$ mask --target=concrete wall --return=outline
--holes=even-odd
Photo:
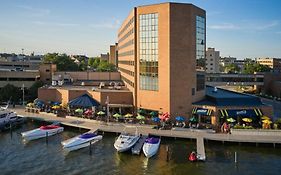
[[[71,90],[59,88],[57,89],[43,88],[39,88],[38,91],[38,97],[39,99],[44,101],[45,102],[52,101],[61,102],[62,104],[66,104],[70,101],[84,94],[88,94],[98,101],[101,105],[105,105],[106,99],[108,95],[111,104],[127,104],[132,105],[133,103],[132,92],[126,91],[127,92],[121,91],[100,91],[82,90],[84,89],[78,90]]]

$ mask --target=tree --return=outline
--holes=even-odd
[[[11,97],[11,101],[14,102],[18,102],[22,95],[22,93],[19,88],[16,87],[10,84],[7,84],[7,85],[3,87],[0,91],[0,100],[3,102],[7,102]]]
[[[32,100],[32,101],[38,97],[38,89],[44,85],[45,84],[41,81],[36,81],[30,88],[28,91],[28,95],[30,99],[28,100]]]
[[[82,60],[79,65],[79,69],[83,71],[87,70],[87,65],[84,60]]]
[[[43,60],[44,63],[52,63],[57,65],[58,72],[59,71],[77,71],[79,70],[79,66],[72,60],[71,61],[70,57],[65,54],[51,53],[47,53],[49,54],[44,55]]]
[[[95,59],[92,57],[88,59],[88,66],[92,67],[94,63]]]
[[[107,62],[107,61],[102,60],[98,66],[97,69],[97,71],[105,72],[108,71],[116,71],[115,65]]]
[[[256,63],[249,63],[249,62],[245,64],[243,71],[244,74],[253,74],[255,72],[267,72],[271,71],[271,68],[269,66],[263,65]]]
[[[229,64],[224,67],[225,71],[225,72],[230,73],[236,73],[240,71],[240,69],[238,65],[233,63],[232,63],[230,64]]]

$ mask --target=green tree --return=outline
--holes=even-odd
[[[30,88],[28,91],[29,100],[33,100],[32,101],[38,97],[38,89],[44,85],[45,84],[41,81],[36,81]]]
[[[7,85],[2,88],[1,87],[0,94],[0,101],[5,102],[7,102],[11,97],[11,101],[14,102],[18,102],[22,95],[22,93],[20,89],[10,84],[7,84]]]
[[[271,68],[265,65],[263,65],[256,63],[248,63],[250,62],[246,63],[242,72],[245,74],[253,74],[255,72],[267,72],[271,71]]]
[[[44,55],[43,60],[44,63],[52,63],[57,65],[58,72],[59,71],[77,71],[79,70],[79,66],[72,60],[71,61],[70,57],[65,54],[51,53],[47,53],[49,54]]]
[[[88,59],[88,66],[93,67],[93,66],[95,59],[92,57]]]
[[[94,61],[92,67],[96,69],[96,67],[97,69],[99,65],[101,61],[102,60],[98,57],[95,57],[97,58],[94,58]]]
[[[109,63],[106,61],[102,60],[98,66],[97,69],[97,71],[105,72],[108,71],[116,71],[116,68],[114,64]]]
[[[83,71],[87,70],[87,65],[84,60],[82,60],[79,65],[79,69]]]
[[[233,63],[232,63],[230,64],[229,64],[224,67],[225,71],[225,72],[230,73],[235,73],[240,72],[240,69],[238,65]]]

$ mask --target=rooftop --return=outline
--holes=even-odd
[[[215,92],[214,87],[210,86],[206,86],[206,95],[205,99],[194,103],[192,104],[197,105],[201,105],[220,106],[258,106],[265,105],[261,102],[260,98],[255,96],[241,93],[231,91],[219,88],[218,87],[216,91]]]

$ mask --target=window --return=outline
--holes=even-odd
[[[139,49],[140,60],[139,65],[140,63],[139,73],[140,71],[140,77],[139,81],[141,91],[142,90],[147,90],[158,91],[158,13],[155,13],[151,14],[144,14],[139,16],[140,22],[140,51]]]
[[[46,72],[50,72],[50,70],[48,69],[46,69]]]
[[[205,88],[205,76],[206,75],[197,73],[197,80],[196,78],[197,82],[197,85],[196,90],[198,91],[206,89]],[[212,71],[212,68],[211,69]]]
[[[205,43],[206,45],[205,38],[205,34],[206,36],[205,29],[205,18],[200,16],[196,16],[196,55],[197,63],[200,63],[200,65],[198,64],[200,66],[205,65],[201,62],[205,62]],[[198,61],[199,60],[201,61]]]

